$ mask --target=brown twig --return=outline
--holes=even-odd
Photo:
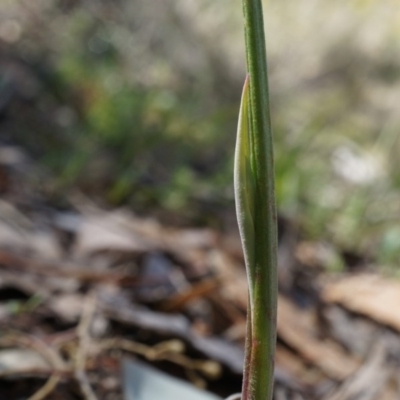
[[[81,266],[77,265],[49,264],[44,261],[20,256],[8,251],[2,250],[0,248],[0,267],[5,268],[9,268],[21,270],[40,275],[72,278],[85,282],[123,282],[124,284],[133,283],[136,279],[131,274],[123,273],[108,272],[88,270]]]
[[[33,348],[49,363],[51,370],[42,370],[18,371],[18,373],[37,373],[50,375],[47,382],[32,396],[27,400],[43,400],[54,390],[62,377],[74,377],[78,383],[82,394],[85,400],[97,400],[86,373],[87,358],[93,341],[90,335],[90,327],[96,307],[96,297],[91,293],[85,303],[81,319],[76,331],[78,342],[70,356],[75,361],[70,365],[66,365],[59,352],[38,338],[16,334],[11,334],[6,337],[0,338],[0,347],[19,346]],[[204,386],[204,380],[199,376],[198,371],[210,378],[218,378],[221,368],[217,362],[206,360],[193,360],[182,354],[184,350],[184,343],[177,339],[161,342],[154,346],[149,346],[129,340],[120,338],[113,338],[95,342],[95,356],[106,350],[120,350],[140,355],[150,361],[157,361],[166,360],[184,368],[189,378],[197,385]],[[6,371],[0,375],[9,376],[15,374],[15,371]]]
[[[53,368],[52,374],[51,375],[43,386],[35,393],[26,400],[40,400],[44,399],[55,389],[61,378],[61,375],[55,371],[65,371],[66,367],[64,362],[60,355],[53,349],[38,338],[31,336],[22,336],[19,334],[12,336],[4,337],[0,339],[0,346],[19,346],[32,348],[38,352]]]
[[[239,393],[237,394],[235,394],[230,396],[226,399],[224,400],[241,400],[241,394]]]
[[[152,347],[125,339],[115,338],[104,340],[100,343],[100,348],[103,350],[117,349],[137,354],[142,356],[150,361],[160,361],[162,360],[169,361],[182,367],[187,371],[198,371],[211,378],[217,378],[221,372],[221,366],[216,362],[208,360],[193,360],[182,354],[184,347],[182,342],[178,340],[173,340],[162,342]]]
[[[98,400],[91,386],[86,374],[86,360],[91,339],[90,332],[90,327],[96,308],[96,298],[93,292],[88,297],[85,303],[80,322],[77,329],[78,339],[78,348],[76,353],[75,368],[75,376],[85,400]]]
[[[33,395],[28,398],[27,400],[42,400],[52,393],[58,384],[60,380],[59,376],[53,373],[43,386]]]
[[[220,284],[220,283],[216,278],[204,280],[192,286],[188,289],[184,291],[180,292],[165,300],[162,305],[162,311],[175,311],[180,310],[189,303],[214,291]]]

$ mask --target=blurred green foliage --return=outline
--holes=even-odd
[[[210,214],[233,209],[232,170],[237,111],[244,74],[244,52],[240,9],[227,0],[142,2],[138,0],[90,1],[57,0],[28,2],[20,0],[1,3],[0,39],[5,46],[27,62],[47,72],[35,106],[38,112],[44,112],[61,133],[62,140],[54,139],[50,128],[50,142],[37,127],[19,124],[16,132],[33,130],[25,141],[45,149],[41,159],[53,173],[59,194],[77,186],[92,196],[112,205],[129,204],[137,210],[165,209],[176,213],[191,221],[208,223]],[[331,240],[341,248],[379,257],[382,263],[394,265],[399,263],[400,197],[400,170],[396,159],[400,150],[398,100],[400,89],[400,18],[396,5],[391,0],[353,0],[347,1],[308,0],[304,2],[271,0],[265,3],[266,27],[270,63],[272,115],[275,141],[277,202],[280,213],[299,222],[309,238]]]

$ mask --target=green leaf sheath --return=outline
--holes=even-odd
[[[249,96],[249,78],[247,75],[243,90],[240,108],[235,154],[234,177],[234,184],[236,204],[236,210],[238,223],[243,249],[248,278],[249,294],[248,298],[249,310],[253,309],[252,305],[254,296],[254,278],[255,274],[254,267],[254,223],[253,219],[254,213],[254,204],[255,182],[252,171],[250,133]],[[247,371],[250,367],[251,359],[251,312],[249,312],[247,319],[246,346],[246,357],[244,365],[244,379],[242,393],[246,392],[249,384],[248,375]]]
[[[249,281],[249,298],[248,331],[250,338],[247,338],[245,371],[242,400],[268,400],[272,399],[274,357],[276,336],[277,268],[277,239],[276,212],[274,190],[273,151],[269,107],[269,100],[262,6],[260,0],[243,0],[247,61],[249,77],[245,84],[240,113],[235,165],[235,190],[238,219],[243,245]]]
[[[244,253],[246,268],[254,268],[254,223],[253,219],[254,211],[254,204],[255,182],[251,165],[250,131],[249,126],[250,121],[249,114],[249,80],[247,76],[244,86],[240,108],[235,154],[234,177],[234,182],[237,216],[238,224]],[[250,301],[253,302],[253,289],[254,283],[253,278],[255,274],[255,270],[248,270],[249,289]]]

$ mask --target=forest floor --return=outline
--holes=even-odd
[[[247,300],[247,284],[242,251],[233,211],[232,160],[239,95],[244,75],[244,54],[241,10],[231,2],[165,0],[161,2],[126,1],[100,2],[14,0],[1,3],[0,40],[0,400],[131,400],[124,392],[127,380],[136,381],[124,371],[124,360],[137,360],[222,398],[241,391]],[[277,197],[279,208],[279,290],[275,384],[275,400],[391,400],[400,399],[400,282],[394,275],[400,247],[400,177],[396,160],[400,151],[398,106],[399,78],[399,14],[393,1],[331,2],[312,0],[305,2],[271,2],[266,16],[275,139]]]
[[[167,226],[154,218],[139,216],[126,208],[102,209],[78,192],[65,199],[66,208],[54,207],[29,180],[30,160],[20,147],[1,145],[0,150],[0,361],[0,399],[93,399],[123,399],[121,361],[126,358],[136,358],[224,398],[240,391],[247,295],[246,278],[238,231],[220,232],[211,229]],[[400,282],[394,278],[380,275],[372,262],[349,253],[343,254],[347,268],[339,273],[327,272],[332,255],[329,243],[306,241],[293,222],[281,218],[279,245],[279,297],[277,335],[275,399],[376,400],[400,399],[400,314],[397,307],[400,302]]]

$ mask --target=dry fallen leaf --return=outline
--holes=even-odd
[[[338,281],[326,285],[322,292],[322,297],[325,302],[339,304],[351,311],[369,317],[377,322],[388,326],[400,332],[400,314],[397,307],[400,303],[400,282],[396,280],[392,280],[372,274],[364,274],[344,278]]]
[[[76,258],[83,258],[100,252],[113,251],[135,253],[141,253],[150,249],[142,238],[134,234],[131,230],[127,229],[113,213],[102,213],[98,215],[89,215],[84,217],[77,235],[76,242],[73,251]]]
[[[313,317],[312,313],[300,309],[280,295],[278,303],[278,314],[277,329],[278,337],[303,357],[305,361],[314,365],[321,369],[326,375],[336,380],[341,380],[347,377],[356,371],[361,364],[358,360],[346,354],[338,344],[331,341],[318,339],[313,330],[314,325],[312,321]]]
[[[328,394],[323,400],[350,400],[354,399],[367,400],[376,400],[381,399],[381,394],[388,379],[391,371],[385,362],[386,354],[386,350],[383,344],[378,342],[372,350],[368,360],[365,363],[355,374],[348,379],[337,389],[332,394]]]
[[[0,351],[0,377],[3,375],[8,375],[6,376],[25,374],[29,373],[33,373],[48,372],[52,366],[45,361],[38,353],[32,350],[28,349],[17,349],[4,349]]]

